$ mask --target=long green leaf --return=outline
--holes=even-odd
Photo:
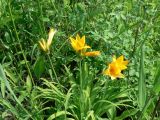
[[[138,101],[140,109],[141,111],[144,106],[146,101],[146,87],[145,82],[144,67],[144,52],[143,47],[142,45],[141,50],[140,65],[139,75],[138,88]]]
[[[160,91],[160,63],[158,63],[156,73],[155,72],[154,85],[153,90],[157,95]]]
[[[115,118],[115,120],[124,120],[126,118],[136,114],[138,111],[139,110],[135,108],[133,109],[127,110],[123,112],[120,116]]]
[[[34,72],[37,78],[39,79],[43,73],[45,69],[44,57],[39,57],[36,62],[34,66]]]
[[[5,89],[6,91],[5,80],[7,79],[5,75],[4,71],[1,64],[0,65],[0,79],[1,83],[0,81],[1,85],[1,89],[2,97],[5,98]]]

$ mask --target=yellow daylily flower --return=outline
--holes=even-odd
[[[58,31],[55,29],[51,28],[49,32],[47,41],[42,38],[39,42],[41,48],[44,52],[48,52],[51,44],[52,42],[52,41],[54,34]]]
[[[77,33],[76,39],[75,39],[71,37],[70,36],[71,44],[73,48],[76,52],[82,51],[84,49],[91,48],[91,47],[85,44],[85,36],[81,36],[83,37],[81,39],[80,37]]]
[[[124,56],[122,54],[120,57],[116,59],[116,56],[113,57],[113,61],[117,63],[120,69],[123,70],[127,68],[127,66],[126,65],[130,62],[128,60],[124,61]]]
[[[80,53],[80,55],[85,56],[96,56],[100,55],[100,51],[98,51],[86,52],[86,49],[91,48],[91,47],[86,44],[85,41],[85,36],[82,36],[82,38],[77,34],[75,39],[71,37],[70,38],[71,45],[76,52]]]
[[[113,61],[109,64],[108,70],[107,68],[103,73],[103,74],[108,75],[110,76],[112,80],[118,78],[124,78],[124,75],[120,72],[123,70],[127,68],[127,66],[126,66],[128,63],[127,59],[125,62],[124,59],[123,55],[121,56],[120,57],[116,59],[116,57],[113,57]]]

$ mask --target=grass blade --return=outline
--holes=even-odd
[[[143,45],[141,48],[140,64],[139,78],[138,85],[138,101],[140,110],[141,112],[143,107],[144,107],[146,100],[146,87],[145,82],[144,67],[144,54]]]
[[[6,91],[5,81],[6,77],[1,64],[0,65],[0,77],[1,85],[1,89],[2,97],[5,98],[5,89]]]
[[[157,66],[157,69],[155,74],[154,85],[153,90],[157,95],[160,91],[160,61]]]

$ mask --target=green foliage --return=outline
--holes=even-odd
[[[159,61],[160,55],[160,26],[160,4],[159,0],[126,0],[60,0],[37,0],[33,1],[25,0],[0,0],[0,62],[0,119],[39,120],[101,120],[105,119],[110,120],[118,120],[129,119],[136,120],[159,119],[160,117],[160,67]],[[112,81],[109,77],[107,77],[102,74],[112,59],[113,55],[119,56],[124,55],[129,62],[129,66],[124,72],[125,78]],[[80,57],[71,47],[69,39],[70,36],[75,36],[77,33],[86,36],[86,44],[91,46],[92,50],[101,50],[101,55],[97,57]],[[42,38],[46,39],[50,27],[56,28],[58,31],[55,35],[49,52],[47,54],[42,52],[38,45],[38,41]]]
[[[144,69],[144,52],[143,47],[142,45],[141,51],[140,64],[140,68],[139,73],[140,71],[139,76],[140,74],[139,78],[140,76],[139,80],[138,85],[139,83],[138,89],[139,93],[137,94],[139,94],[138,96],[139,106],[141,111],[144,106],[146,101],[146,85],[144,84],[146,84],[145,80]]]
[[[37,78],[40,78],[45,69],[45,66],[44,57],[39,57],[36,61],[34,67],[34,72]]]
[[[154,85],[153,90],[156,94],[159,94],[160,90],[160,67],[158,62],[156,69],[154,81]]]

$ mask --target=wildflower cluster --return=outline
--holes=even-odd
[[[122,54],[120,57],[116,59],[115,55],[113,58],[113,61],[108,65],[108,69],[104,70],[103,73],[105,75],[106,75],[110,76],[112,80],[118,78],[124,78],[124,75],[120,72],[123,72],[121,71],[127,69],[128,60],[124,61],[124,57]],[[100,51],[93,51],[87,52],[87,49],[91,49],[92,48],[88,45],[87,45],[85,40],[85,36],[80,37],[77,33],[76,38],[74,38],[70,37],[69,40],[70,38],[70,43],[74,50],[82,56],[98,56],[100,55]],[[40,39],[42,40],[40,41],[39,42],[41,48],[44,52],[48,52],[50,48],[54,34],[57,32],[54,28],[50,29],[48,39],[46,42],[44,39]]]

